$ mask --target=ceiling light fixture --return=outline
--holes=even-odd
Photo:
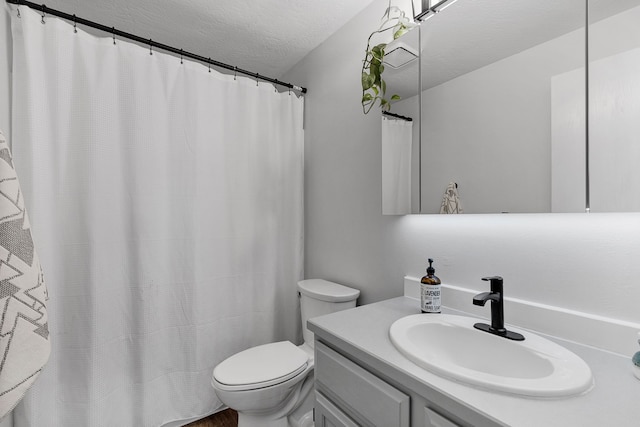
[[[435,13],[434,11],[430,9],[427,9],[415,17],[415,20],[418,21],[423,22],[427,20],[435,15]]]
[[[441,12],[442,11],[456,2],[458,0],[443,0],[432,7],[433,10],[437,13]]]
[[[431,0],[427,0],[423,2],[423,12],[416,16],[414,20],[423,22],[432,17],[436,14],[442,11],[456,2],[458,0],[445,0],[437,1]]]

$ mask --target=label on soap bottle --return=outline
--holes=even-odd
[[[421,284],[421,309],[423,313],[441,313],[441,284]]]

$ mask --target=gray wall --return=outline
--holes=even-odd
[[[481,290],[487,287],[480,277],[497,274],[504,276],[506,294],[526,300],[636,322],[640,321],[640,284],[637,279],[640,275],[640,214],[497,214],[450,216],[431,215],[381,216],[380,113],[375,111],[364,117],[360,108],[360,71],[368,34],[377,27],[387,4],[386,0],[378,0],[285,74],[285,79],[307,87],[305,124],[306,188],[305,217],[305,277],[322,277],[362,289],[361,303],[368,303],[403,294],[403,275],[423,276],[427,257],[435,258],[436,273],[445,283]]]
[[[398,236],[395,230],[399,218],[381,216],[381,136],[380,113],[375,110],[364,116],[361,107],[360,73],[369,32],[378,26],[387,2],[382,0],[376,2],[315,50],[282,78],[308,87],[309,91],[305,98],[305,277],[322,277],[360,288],[363,292],[360,302],[370,302],[399,295],[401,279],[405,272],[397,257],[394,247],[388,244]]]

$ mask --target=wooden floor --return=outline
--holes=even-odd
[[[222,411],[208,417],[191,423],[184,427],[237,427],[237,412],[231,409],[226,410]]]

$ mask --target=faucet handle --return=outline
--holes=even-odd
[[[503,285],[503,278],[500,276],[493,276],[489,277],[485,277],[481,279],[484,281],[490,281],[491,291],[494,292],[498,292],[502,293]]]

